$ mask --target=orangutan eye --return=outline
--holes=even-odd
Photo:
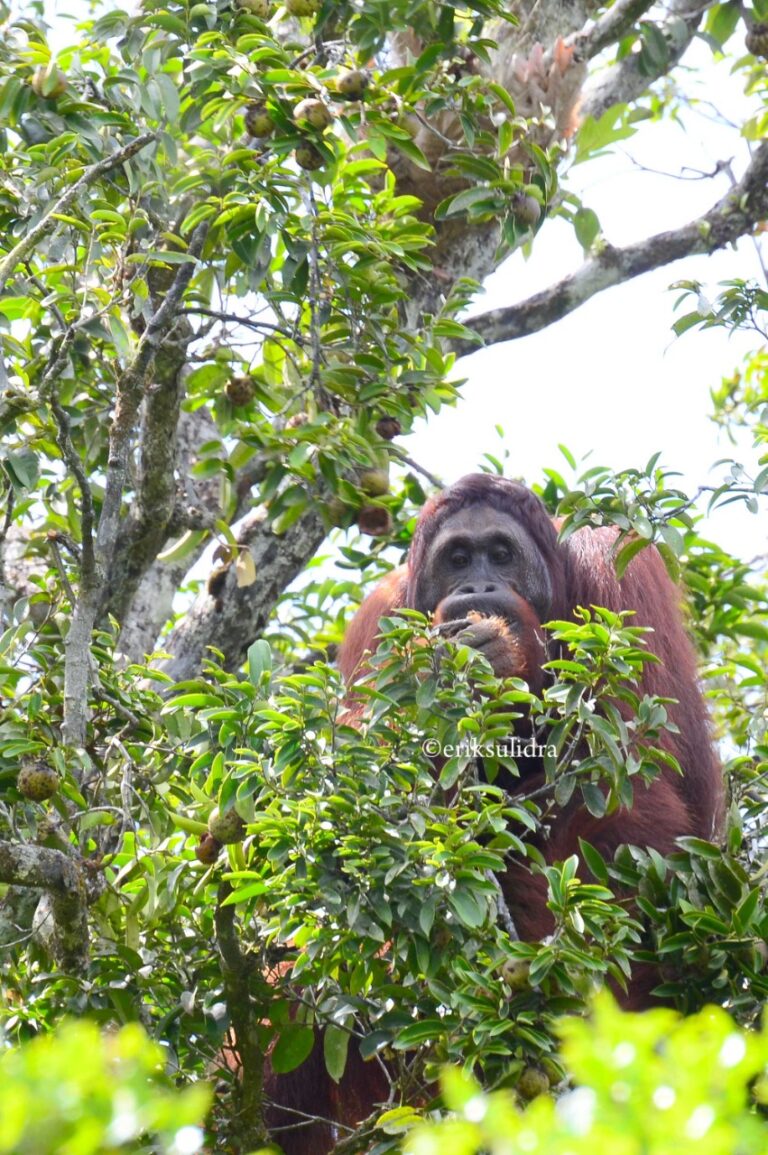
[[[453,568],[458,569],[465,568],[469,565],[470,559],[469,554],[466,550],[460,549],[454,549],[450,555],[450,563]]]
[[[503,565],[507,563],[511,560],[512,555],[511,551],[507,546],[499,544],[494,547],[490,553],[490,559],[492,563],[499,565]]]

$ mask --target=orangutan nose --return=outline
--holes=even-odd
[[[480,581],[467,582],[458,587],[455,593],[459,595],[488,594],[498,593],[502,592],[505,588],[502,584],[492,581],[478,580]]]

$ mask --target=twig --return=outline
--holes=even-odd
[[[258,331],[262,330],[279,334],[293,341],[300,347],[303,343],[303,338],[288,329],[268,322],[260,321],[234,313],[220,311],[200,306],[194,306],[179,310],[179,316],[206,316],[222,323],[235,324]]]
[[[82,175],[49,209],[35,226],[12,248],[4,259],[0,260],[0,291],[4,290],[6,283],[18,265],[26,260],[40,240],[58,224],[57,216],[67,213],[82,191],[101,177],[128,160],[157,138],[156,132],[146,132],[110,156],[85,169]]]
[[[390,452],[400,461],[407,465],[415,471],[423,476],[433,485],[438,489],[444,488],[444,484],[442,480],[417,462],[406,453],[398,446],[390,444]]]

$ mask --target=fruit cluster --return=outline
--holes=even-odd
[[[294,157],[298,166],[310,172],[319,169],[328,159],[317,146],[317,142],[324,131],[333,124],[334,112],[332,107],[320,94],[301,99],[292,111],[293,120],[303,139],[294,149]],[[273,135],[278,125],[269,106],[265,101],[253,101],[247,105],[244,113],[245,127],[250,136],[263,140]],[[337,99],[348,101],[361,100],[369,83],[369,74],[362,68],[343,69],[337,77],[333,94]]]

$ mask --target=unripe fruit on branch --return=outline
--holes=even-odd
[[[264,21],[268,19],[271,13],[271,5],[270,0],[235,0],[236,7],[251,14]]]
[[[225,394],[230,402],[235,406],[243,406],[248,404],[253,400],[254,394],[254,387],[252,379],[248,376],[238,376],[230,379],[227,383],[224,390]]]
[[[304,17],[314,15],[321,8],[321,0],[285,0],[285,6],[287,11],[292,15],[298,17]]]
[[[357,100],[361,99],[370,82],[370,75],[362,69],[347,69],[339,73],[336,82],[336,88],[339,95],[348,100]]]
[[[223,844],[208,832],[201,836],[199,844],[195,849],[195,857],[202,863],[206,865],[211,865],[215,863]]]
[[[23,763],[17,778],[17,787],[22,795],[32,801],[41,802],[48,800],[57,793],[60,783],[59,775],[53,768],[43,761],[35,762],[30,762]]]
[[[336,527],[345,528],[350,525],[354,511],[353,507],[344,502],[340,497],[332,497],[326,504],[326,512],[329,524]]]
[[[276,126],[264,104],[255,102],[247,106],[244,115],[246,129],[251,136],[258,137],[270,136]]]
[[[323,100],[316,98],[308,98],[301,101],[294,110],[293,117],[295,122],[300,125],[308,125],[314,129],[321,131],[330,125],[334,116]]]
[[[747,33],[745,40],[745,45],[748,51],[757,57],[768,58],[768,23],[763,22],[753,24]]]
[[[529,1066],[524,1069],[518,1081],[516,1089],[524,1099],[531,1100],[550,1091],[550,1081],[546,1073],[540,1067]]]
[[[362,533],[372,536],[385,536],[392,532],[393,524],[391,514],[386,508],[374,506],[367,506],[360,510],[358,517],[358,527]]]
[[[369,496],[374,497],[383,496],[389,492],[389,471],[383,468],[365,470],[360,474],[359,485],[363,492]]]
[[[534,196],[518,192],[512,197],[512,213],[517,222],[529,228],[534,228],[540,220],[542,211],[541,206]]]
[[[313,171],[319,169],[325,163],[325,159],[315,146],[308,142],[296,148],[294,154],[296,162],[300,168],[309,171]]]
[[[238,813],[233,809],[222,811],[217,807],[211,812],[208,821],[208,831],[211,836],[220,843],[226,845],[241,842],[245,835],[245,823]]]
[[[513,959],[505,962],[502,968],[501,973],[502,978],[511,991],[517,991],[523,989],[529,985],[530,962],[522,959]]]

